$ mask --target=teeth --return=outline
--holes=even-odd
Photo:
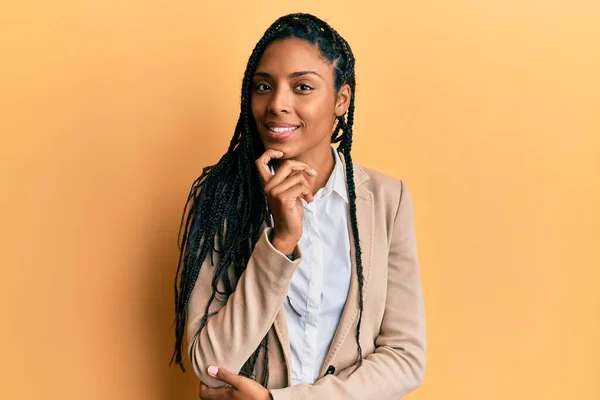
[[[292,131],[296,129],[298,127],[290,127],[286,128],[280,127],[269,127],[269,130],[276,133],[283,133]]]

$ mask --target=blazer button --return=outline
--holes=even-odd
[[[335,367],[332,365],[330,365],[327,369],[324,375],[324,376],[332,374],[335,372]]]

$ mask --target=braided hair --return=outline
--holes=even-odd
[[[245,270],[255,245],[261,236],[263,223],[270,225],[265,200],[264,187],[254,162],[265,150],[252,115],[250,102],[253,76],[260,58],[269,44],[275,41],[290,38],[299,38],[319,47],[324,61],[333,66],[334,74],[334,88],[336,92],[345,84],[349,84],[352,95],[347,113],[337,117],[330,143],[339,143],[337,150],[345,159],[347,185],[349,197],[351,226],[354,239],[359,292],[359,318],[356,331],[356,339],[358,347],[358,362],[362,364],[362,351],[359,340],[363,308],[363,271],[356,213],[356,198],[353,166],[351,155],[355,102],[355,60],[349,44],[329,24],[310,14],[296,13],[280,17],[268,28],[253,50],[249,58],[242,83],[240,115],[228,150],[216,164],[204,168],[200,177],[193,182],[182,217],[179,234],[180,255],[175,280],[175,347],[171,362],[175,361],[183,370],[182,346],[189,300],[203,263],[209,254],[214,267],[214,253],[220,254],[212,280],[212,291],[197,333],[203,329],[208,321],[210,305],[217,296],[226,301],[236,288],[230,277],[229,268],[233,267],[234,283]],[[245,366],[250,373],[240,372],[254,379],[253,372],[262,347],[264,368],[261,383],[266,387],[268,379],[268,336],[265,336],[259,346],[246,362]],[[222,283],[224,291],[217,289],[218,283]]]

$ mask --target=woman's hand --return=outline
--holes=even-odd
[[[248,378],[233,374],[223,368],[209,367],[209,374],[213,377],[221,381],[230,385],[232,387],[227,387],[214,389],[210,388],[201,382],[199,396],[201,400],[272,400],[270,392],[259,383]],[[216,373],[213,373],[213,368],[217,369]]]
[[[307,176],[316,176],[317,172],[305,163],[293,160],[284,160],[278,168],[275,175],[271,175],[268,164],[271,160],[283,157],[283,152],[269,149],[256,160],[256,165],[264,185],[267,199],[274,221],[274,232],[271,242],[275,248],[285,254],[291,254],[302,235],[302,225],[303,209],[301,198],[305,199],[309,203],[313,201],[313,194]]]

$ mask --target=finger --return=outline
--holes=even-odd
[[[200,400],[212,400],[214,397],[211,398],[210,388],[208,386],[201,382],[200,384],[199,397]]]
[[[213,366],[209,366],[208,371],[209,375],[223,382],[230,384],[233,388],[237,389],[241,378],[237,375],[230,372],[224,368],[218,368]]]
[[[213,389],[202,382],[200,382],[200,386],[206,388]],[[226,386],[220,387],[218,388],[229,388],[232,386],[228,384],[224,385]]]
[[[218,388],[214,389],[204,385],[200,387],[199,398],[202,400],[215,400],[234,399],[234,389],[230,388]]]
[[[316,176],[317,172],[311,167],[307,164],[300,162],[292,160],[286,160],[277,170],[275,174],[269,181],[267,185],[265,185],[265,192],[276,186],[280,184],[290,176],[297,175],[293,172],[299,173],[300,171],[309,176]]]
[[[308,175],[313,177],[317,175],[317,171],[315,170],[306,163],[294,160],[286,160],[280,165],[275,174],[272,180],[273,180],[275,184],[278,184],[289,176],[295,171],[297,172],[302,171]]]
[[[294,184],[290,185],[285,184],[287,187],[281,188],[284,183],[287,183],[285,180],[283,184],[272,190],[280,192],[272,195],[281,198],[291,198],[299,197],[303,198],[306,202],[310,203],[314,200],[312,191],[311,187],[305,177]],[[290,191],[292,189],[299,187],[299,191],[294,190]]]
[[[296,199],[302,197],[308,202],[312,202],[313,198],[312,193],[310,187],[300,183],[292,187],[279,196],[282,198],[287,199]]]
[[[199,398],[201,400],[209,400],[206,392],[209,388],[208,386],[201,382],[200,381]]]
[[[294,175],[291,175],[286,179],[282,182],[276,186],[272,187],[271,183],[265,187],[265,191],[269,193],[272,197],[276,197],[282,193],[286,192],[289,189],[299,183],[305,184],[305,185],[309,186],[308,181],[304,172],[302,172]]]
[[[267,149],[256,161],[256,165],[260,176],[263,182],[264,183],[269,182],[272,176],[269,166],[269,162],[274,159],[277,159],[283,157],[284,153],[280,151],[278,151],[271,149]]]
[[[288,189],[287,193],[284,193],[283,196],[289,196],[297,198],[299,197],[304,199],[307,203],[311,203],[314,200],[312,190],[308,181],[309,180],[305,180],[299,184]]]

